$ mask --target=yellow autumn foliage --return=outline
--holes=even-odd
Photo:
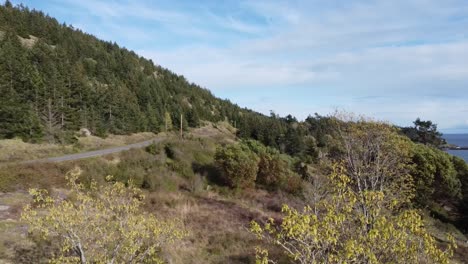
[[[284,215],[281,223],[276,223],[272,218],[263,225],[253,221],[251,225],[251,231],[260,239],[280,247],[285,254],[297,263],[432,263],[449,263],[449,259],[452,255],[453,243],[444,251],[438,248],[435,239],[425,230],[422,216],[415,210],[401,210],[397,212],[391,211],[387,206],[385,193],[381,191],[370,191],[356,192],[350,187],[351,179],[343,173],[342,169],[336,167],[330,179],[333,184],[333,194],[319,203],[315,208],[305,207],[301,212],[284,204],[282,211]],[[262,248],[257,248],[257,263],[261,264],[274,263],[269,257],[268,251]]]
[[[22,214],[22,220],[28,224],[30,233],[39,234],[41,238],[59,244],[60,252],[49,262],[56,263],[162,263],[160,251],[162,246],[173,243],[184,236],[185,232],[180,229],[178,221],[164,221],[157,219],[154,215],[142,212],[141,207],[144,198],[140,189],[132,187],[126,187],[123,183],[117,182],[98,187],[94,181],[87,190],[82,184],[76,183],[81,170],[75,169],[66,175],[72,192],[69,199],[52,198],[46,190],[31,189],[30,193],[34,198],[33,204],[26,206]],[[111,181],[112,177],[106,178]]]

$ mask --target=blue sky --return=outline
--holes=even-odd
[[[312,113],[329,114],[339,109],[404,125],[409,125],[417,117],[434,120],[445,133],[468,132],[468,0],[397,0],[381,1],[359,0],[331,0],[275,1],[269,0],[241,1],[181,1],[119,0],[115,1],[91,0],[13,0],[14,4],[21,3],[29,7],[42,10],[57,19],[105,40],[111,40],[136,52],[210,90],[216,95],[266,114],[271,110],[282,115],[291,113],[301,119]]]

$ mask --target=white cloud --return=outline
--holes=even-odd
[[[70,0],[62,0],[70,5],[84,9],[97,17],[111,19],[119,19],[131,17],[142,19],[155,21],[163,23],[176,23],[180,24],[189,23],[197,16],[187,16],[183,13],[165,8],[163,9],[159,3],[154,2],[151,4],[147,4],[141,1],[132,1],[128,0],[124,1],[114,1],[92,0],[82,0],[78,1]]]

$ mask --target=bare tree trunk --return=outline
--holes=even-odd
[[[14,91],[13,78],[14,74],[13,70],[12,70],[10,65],[9,64],[10,68],[10,91]]]
[[[84,127],[89,129],[88,124],[87,108],[86,104],[84,107]]]
[[[82,247],[81,243],[77,243],[79,244],[77,245],[80,259],[80,263],[82,264],[86,264],[87,263],[83,248]]]
[[[47,114],[47,124],[49,131],[52,131],[52,118],[53,120],[52,111],[52,102],[50,98],[48,100],[47,109],[48,113]]]
[[[182,139],[183,135],[183,116],[181,113],[180,124],[180,136]]]
[[[35,112],[37,117],[40,117],[39,110],[39,100],[38,89],[36,86],[35,91],[35,100],[34,104]]]
[[[64,107],[64,99],[62,95],[61,100],[61,109],[62,107],[61,112],[61,129],[65,128],[64,127],[64,115],[63,111]]]

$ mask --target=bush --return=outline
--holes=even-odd
[[[243,188],[254,187],[258,169],[258,156],[253,153],[249,148],[241,144],[236,144],[232,145],[229,145],[225,147],[218,148],[215,155],[215,161],[216,165],[221,172],[223,180],[228,186],[236,188]]]
[[[257,183],[263,185],[268,188],[274,190],[279,188],[283,185],[286,175],[289,171],[287,164],[281,157],[278,153],[267,152],[260,155],[259,159],[258,168]]]
[[[55,135],[56,141],[60,143],[61,144],[76,144],[78,141],[78,139],[73,131],[65,131],[58,133]]]
[[[290,172],[286,179],[285,183],[283,186],[284,191],[296,195],[300,195],[298,194],[302,193],[304,185],[302,178],[298,175],[292,172]]]
[[[418,202],[423,205],[426,205],[428,201],[433,200],[458,199],[461,195],[461,184],[457,172],[449,154],[437,149],[420,144],[414,144],[412,151],[413,152],[412,161],[413,165],[411,174],[414,179],[416,190],[416,197]]]
[[[254,140],[248,139],[250,140],[242,140],[241,144],[245,147],[249,149],[255,153],[256,155],[260,155],[264,154],[269,151],[271,152],[275,152],[275,150],[271,148],[267,147],[264,146],[261,142]]]
[[[462,201],[459,204],[459,209],[462,213],[465,216],[460,219],[460,226],[466,231],[464,232],[468,231],[468,163],[467,163],[462,159],[458,157],[454,156],[452,156],[452,162],[457,172],[457,177],[459,180],[461,184]]]
[[[176,158],[176,154],[174,150],[174,147],[172,143],[166,143],[164,146],[164,150],[167,157],[171,159],[175,159]]]
[[[192,177],[195,174],[191,165],[181,161],[175,161],[169,160],[166,164],[171,170],[175,172],[179,175],[183,177],[188,179]]]
[[[202,192],[206,184],[204,179],[201,175],[197,174],[194,174],[193,176],[188,179],[188,183],[187,186],[188,190],[192,192],[193,193],[197,193]]]
[[[158,155],[161,151],[160,146],[154,143],[151,144],[145,148],[146,152],[147,152],[153,155]]]

